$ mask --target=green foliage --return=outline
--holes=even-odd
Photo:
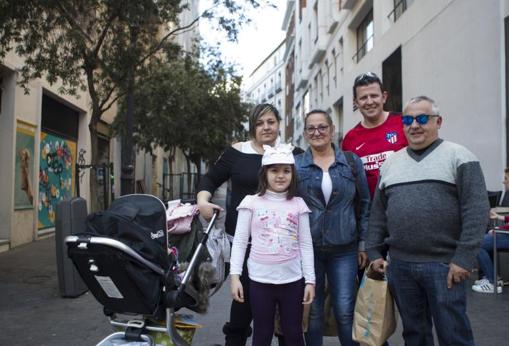
[[[213,53],[209,58],[207,66],[201,66],[196,57],[184,56],[172,59],[154,59],[147,67],[144,74],[138,79],[135,94],[135,104],[134,139],[137,146],[150,152],[157,145],[170,152],[176,147],[181,148],[189,159],[198,165],[201,159],[209,162],[214,160],[221,151],[234,140],[245,138],[245,133],[242,123],[246,120],[247,110],[240,98],[240,90],[241,78],[232,74],[231,70]],[[124,127],[123,117],[117,116],[115,123],[116,130],[121,132]],[[118,113],[126,112],[126,104],[122,103]]]
[[[171,41],[179,34],[195,26],[201,17],[216,22],[218,28],[225,30],[230,40],[235,40],[242,24],[248,21],[244,10],[264,4],[271,0],[209,0],[212,7],[187,23],[179,23],[179,15],[188,7],[186,1],[172,0],[0,0],[0,60],[12,49],[24,59],[18,82],[29,93],[28,84],[32,79],[45,77],[51,84],[61,82],[59,92],[63,94],[78,95],[78,91],[88,91],[92,111],[89,125],[93,165],[98,163],[98,150],[97,127],[102,115],[126,95],[130,84],[136,91],[138,82],[143,82],[145,74],[158,63],[163,63],[159,56],[172,56],[161,52],[175,52],[175,48]],[[201,90],[195,85],[184,93],[180,93],[171,114],[208,114],[198,105],[192,104]],[[209,83],[198,74],[185,75],[189,70],[180,67],[174,73],[181,73],[169,87],[173,90],[182,90],[186,78],[196,77],[195,83]],[[155,142],[167,147],[173,147],[175,139],[189,128],[190,122],[179,123],[182,119],[177,116],[174,121],[180,131],[167,133],[170,139]],[[196,154],[191,144],[186,144],[188,155],[208,157],[207,153]],[[141,127],[137,132],[137,140],[145,146],[149,138],[142,137],[143,132]],[[163,104],[154,108],[153,114],[158,114],[157,107],[168,107]],[[155,122],[147,119],[143,127]],[[122,119],[128,112],[118,113]],[[92,200],[94,200],[94,187],[92,187]],[[130,138],[128,130],[125,138]],[[218,86],[216,93],[221,94]],[[171,98],[178,96],[164,95]],[[211,110],[213,105],[208,104]],[[157,93],[162,91],[152,90]]]

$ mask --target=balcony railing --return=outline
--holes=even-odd
[[[388,15],[389,20],[392,16],[394,22],[396,22],[401,15],[405,12],[407,8],[407,4],[406,0],[400,0],[400,1],[396,3],[393,9]]]
[[[366,39],[363,44],[357,51],[352,58],[355,62],[359,62],[372,48],[373,42],[373,35],[372,35]],[[371,44],[371,46],[368,46],[368,44]]]

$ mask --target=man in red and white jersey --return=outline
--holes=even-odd
[[[379,77],[371,71],[360,75],[355,78],[353,88],[354,103],[362,114],[362,120],[345,135],[341,145],[343,150],[353,152],[359,156],[363,162],[371,195],[373,197],[379,174],[379,168],[389,155],[408,145],[403,130],[403,125],[401,119],[401,114],[384,111],[383,107],[387,99],[387,92],[383,90],[383,86]]]

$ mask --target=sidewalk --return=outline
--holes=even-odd
[[[89,346],[95,344],[112,332],[107,319],[102,313],[102,307],[89,292],[77,298],[61,298],[58,289],[54,237],[43,240],[22,246],[0,254],[0,324],[1,328],[0,345],[60,345]],[[499,296],[469,292],[468,310],[475,336],[476,345],[485,346],[508,344],[506,331],[509,320],[509,289],[507,285],[504,293]],[[207,314],[197,317],[197,321],[205,326],[195,334],[193,345],[204,346],[223,342],[222,325],[228,317],[230,299],[228,281],[218,293],[211,298],[211,305]],[[401,325],[389,341],[391,346],[403,345],[401,334]],[[338,345],[337,338],[325,338],[324,346]]]

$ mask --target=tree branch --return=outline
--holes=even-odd
[[[56,3],[60,9],[60,12],[64,17],[70,25],[72,28],[76,29],[86,38],[88,42],[93,42],[92,38],[89,36],[77,22],[74,18],[63,5],[60,1],[57,0]]]
[[[117,100],[124,96],[126,93],[124,92],[120,92],[122,93],[117,94],[109,103],[106,107],[103,107],[108,99],[109,98],[105,98],[104,103],[103,101],[101,105],[101,109],[103,113],[107,111],[109,109],[115,104]],[[112,88],[111,92],[110,90],[110,97],[112,93],[115,88]]]
[[[110,27],[111,27],[113,21],[117,16],[118,18],[118,14],[114,13],[108,19],[108,21],[106,25],[99,36],[98,42],[93,50],[93,53],[96,58],[98,58],[99,50],[101,49],[102,45]]]
[[[217,4],[202,12],[202,14],[197,17],[192,21],[188,24],[182,27],[179,27],[173,30],[164,36],[152,50],[149,50],[148,54],[143,57],[139,62],[139,65],[143,63],[149,58],[162,48],[164,43],[173,35],[175,35],[180,32],[187,30],[193,27],[206,13],[215,8],[219,6],[219,4]]]

